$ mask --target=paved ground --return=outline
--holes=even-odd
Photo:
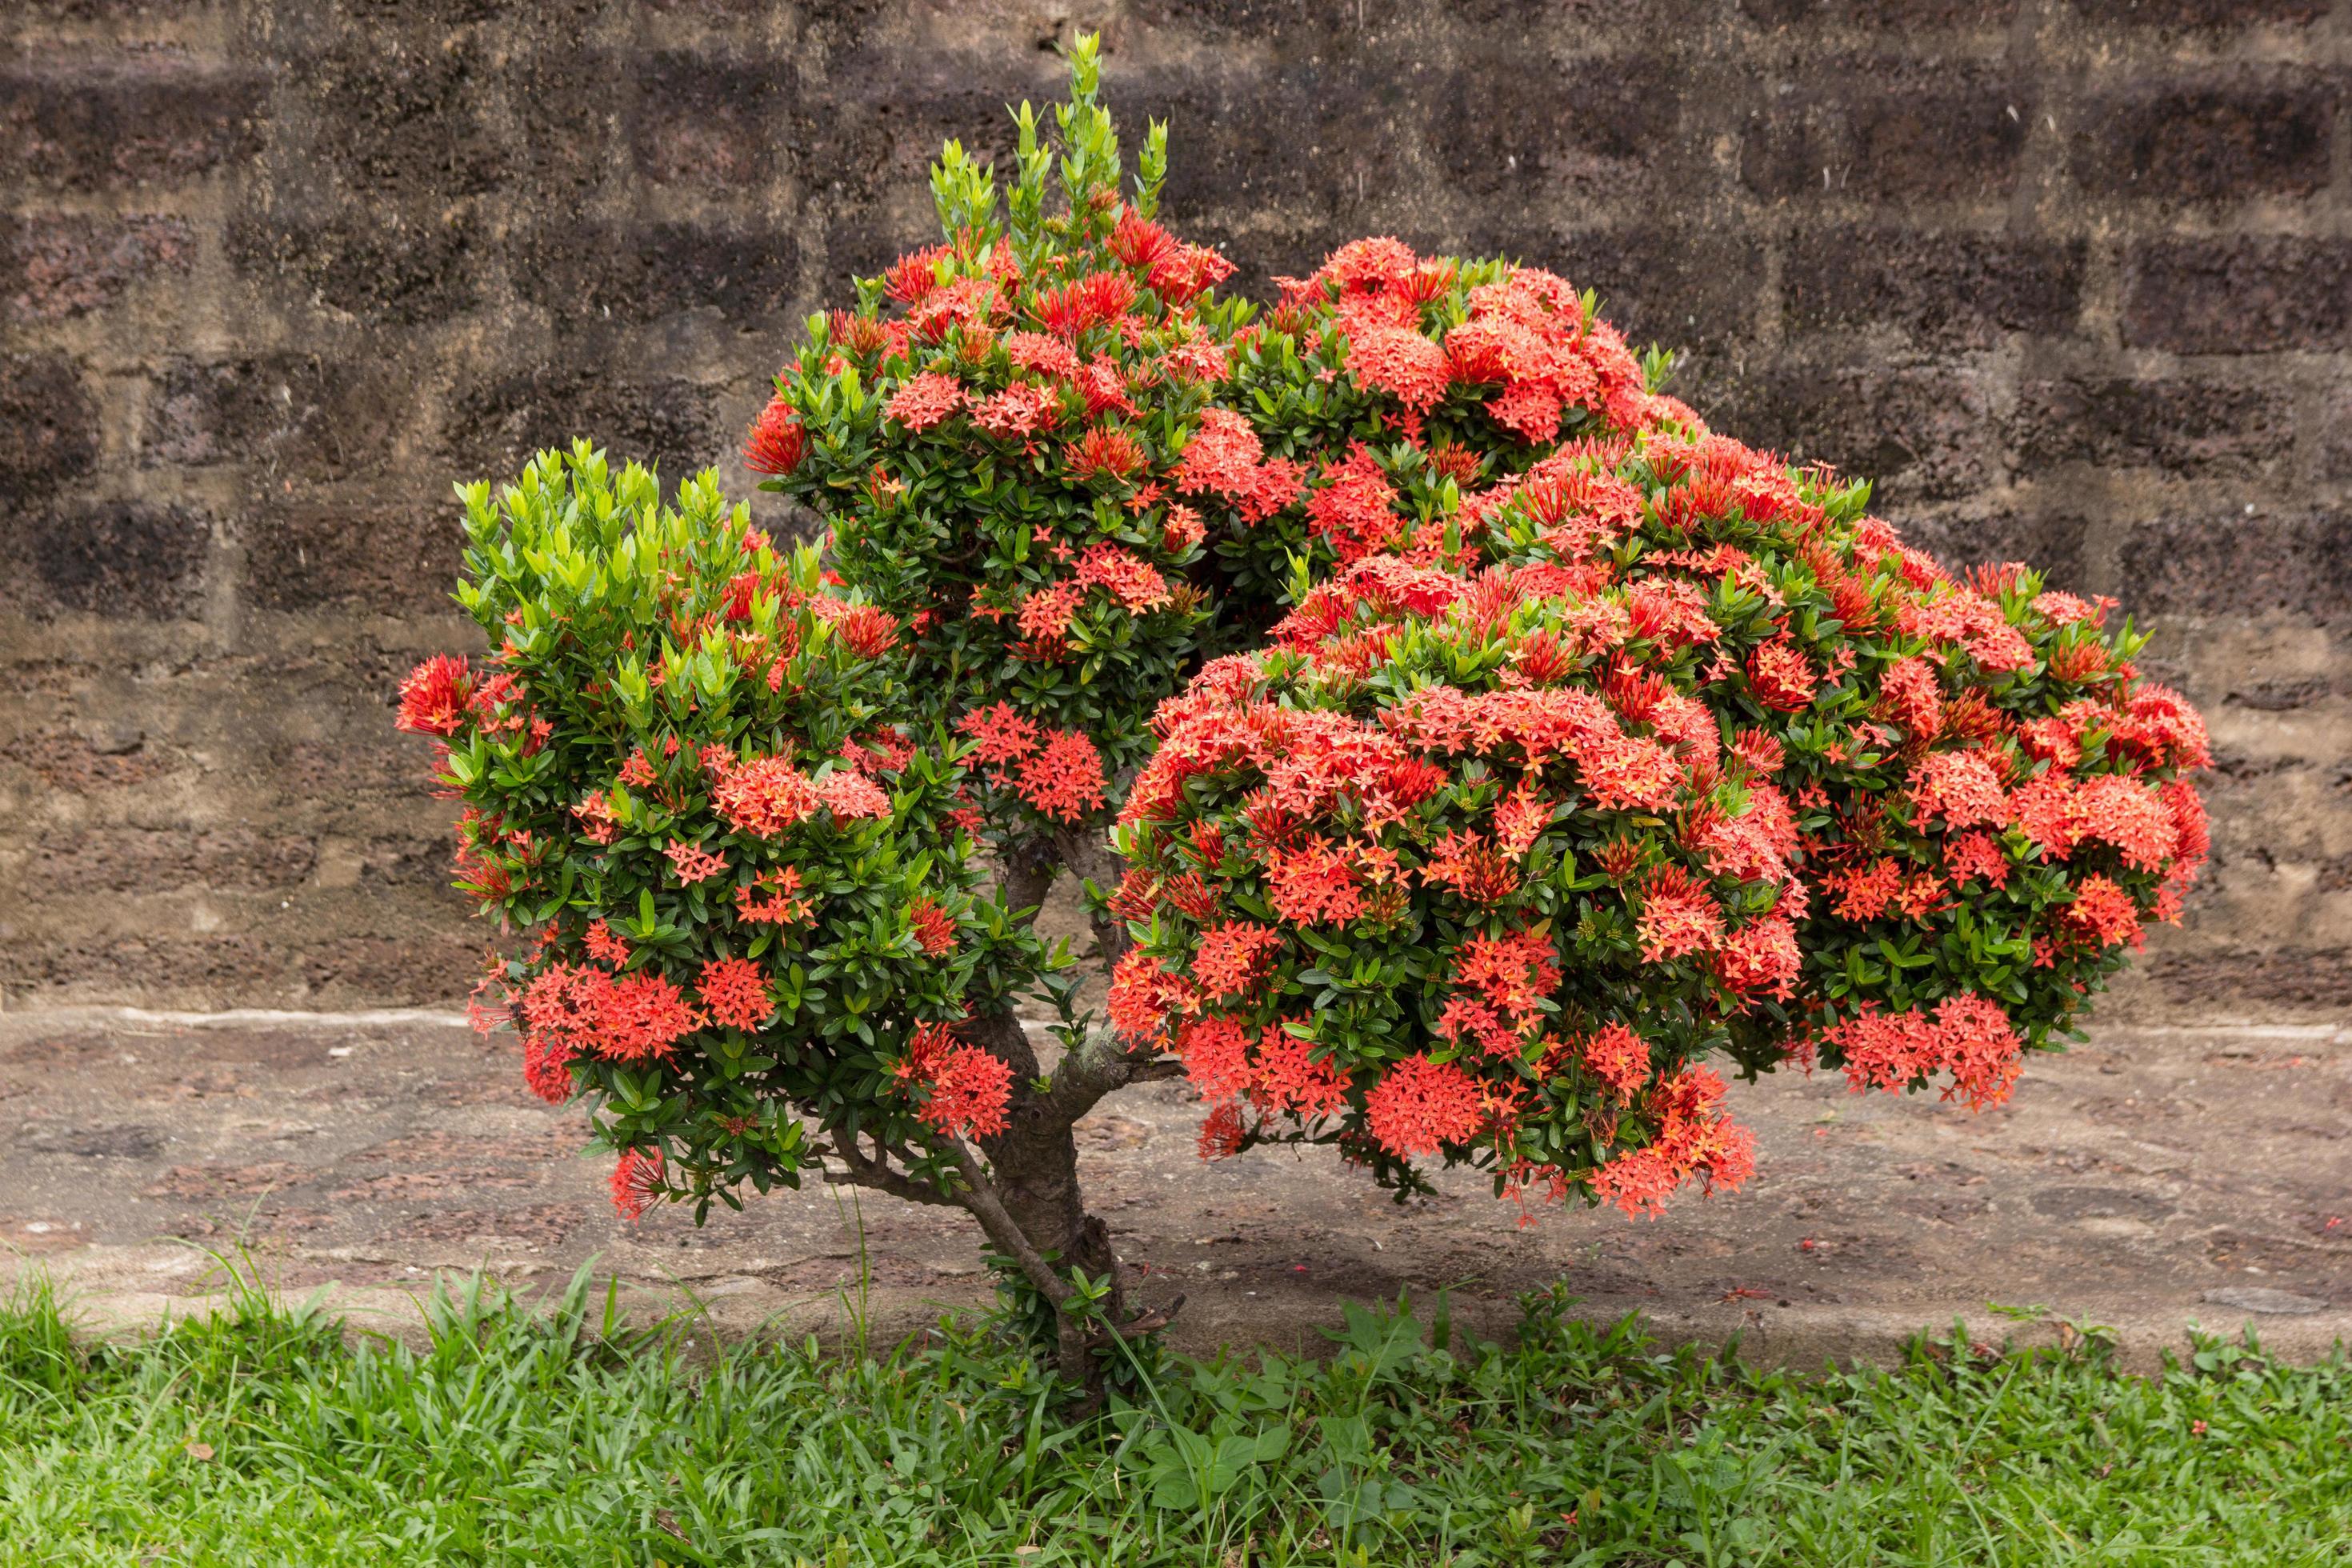
[[[1119,1097],[1081,1130],[1090,1190],[1154,1293],[1187,1292],[1177,1337],[1191,1348],[1249,1340],[1297,1347],[1346,1300],[1452,1286],[1461,1316],[1500,1332],[1515,1292],[1563,1278],[1598,1316],[1641,1309],[1671,1339],[1743,1333],[1751,1352],[1783,1362],[1885,1358],[1909,1332],[1964,1315],[1979,1336],[2052,1333],[2059,1317],[2110,1323],[2143,1363],[2194,1322],[2232,1332],[2248,1321],[2276,1349],[2311,1357],[2352,1336],[2352,1028],[2116,1029],[2067,1057],[2037,1062],[2011,1106],[1975,1116],[1930,1098],[1853,1097],[1831,1076],[1735,1086],[1735,1102],[1760,1133],[1759,1178],[1738,1195],[1686,1199],[1660,1222],[1568,1209],[1527,1230],[1475,1180],[1447,1180],[1441,1196],[1401,1208],[1326,1157],[1265,1152],[1204,1167],[1192,1149],[1200,1110],[1180,1084]],[[0,1104],[16,1148],[0,1188],[0,1274],[40,1266],[65,1280],[93,1326],[131,1325],[199,1308],[223,1283],[215,1256],[244,1243],[266,1278],[292,1292],[331,1285],[335,1305],[378,1324],[414,1323],[410,1297],[439,1270],[483,1266],[511,1286],[558,1283],[593,1257],[656,1308],[691,1289],[724,1328],[837,1329],[862,1277],[872,1322],[894,1332],[987,1292],[961,1215],[821,1189],[761,1199],[697,1231],[680,1209],[616,1225],[604,1197],[605,1163],[576,1158],[582,1121],[528,1097],[509,1050],[433,1015],[164,1016],[109,1011],[0,1016]],[[1987,1306],[2048,1309],[2041,1328],[2022,1331]]]

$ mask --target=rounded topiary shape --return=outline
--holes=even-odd
[[[2171,918],[2204,850],[2203,817],[2185,773],[2205,763],[2202,724],[2178,695],[2141,681],[2128,661],[2139,637],[2015,566],[1958,582],[1864,510],[1866,489],[1789,466],[1665,410],[1643,431],[1579,439],[1497,480],[1447,518],[1448,543],[1420,560],[1372,555],[1305,595],[1265,653],[1213,664],[1158,720],[1163,743],[1132,791],[1120,839],[1135,868],[1118,902],[1139,938],[1113,992],[1120,1027],[1174,1048],[1217,1109],[1203,1134],[1211,1153],[1268,1139],[1330,1139],[1392,1181],[1425,1156],[1492,1165],[1505,1191],[1588,1192],[1647,1213],[1685,1178],[1731,1183],[1747,1172],[1749,1142],[1723,1117],[1714,1053],[1749,1073],[1816,1055],[1862,1087],[1914,1088],[1940,1074],[1971,1105],[2005,1098],[2026,1051],[2063,1036],[2151,918]]]
[[[1234,411],[1218,465],[1194,459],[1208,494],[1262,497],[1272,488],[1294,491],[1287,506],[1230,515],[1213,541],[1230,619],[1264,630],[1297,595],[1300,563],[1314,578],[1377,552],[1461,564],[1472,558],[1455,521],[1481,491],[1552,453],[1560,442],[1637,432],[1695,415],[1656,389],[1669,363],[1664,354],[1636,355],[1598,313],[1595,300],[1550,272],[1503,261],[1420,257],[1394,238],[1369,238],[1339,247],[1307,279],[1280,279],[1280,303],[1235,339],[1233,376],[1219,403]]]
[[[734,1185],[796,1184],[811,1131],[912,1152],[919,1172],[934,1134],[1002,1130],[1010,1069],[948,1027],[1034,980],[1045,963],[1035,940],[977,891],[953,742],[896,723],[908,702],[899,629],[883,610],[824,594],[814,550],[781,554],[706,473],[663,506],[655,476],[633,464],[616,475],[587,447],[541,456],[512,487],[464,489],[469,545],[457,597],[495,644],[479,665],[442,655],[404,683],[401,726],[439,738],[441,784],[466,805],[458,830],[460,886],[525,943],[491,955],[481,1019],[518,1029],[531,1087],[549,1100],[586,1100],[607,1142],[626,1152],[615,1196],[632,1213],[661,1190],[731,1202]]]
[[[1055,158],[1028,104],[1020,107],[1017,178],[1003,205],[992,178],[950,142],[932,179],[945,238],[860,284],[857,307],[818,318],[751,437],[746,460],[830,523],[829,563],[905,623],[924,710],[975,738],[982,802],[992,823],[1015,835],[1100,822],[1146,748],[1150,708],[1180,687],[1212,637],[1213,605],[1195,580],[1207,534],[1249,500],[1185,495],[1181,479],[1185,452],[1228,369],[1229,338],[1251,307],[1213,294],[1233,267],[1216,252],[1175,239],[1153,219],[1165,154],[1163,128],[1154,126],[1132,200],[1122,198],[1119,142],[1096,98],[1096,56],[1089,43],[1074,53],[1074,95],[1058,111],[1063,211],[1047,215],[1047,181]]]

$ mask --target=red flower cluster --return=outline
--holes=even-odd
[[[519,1005],[525,1051],[526,1075],[543,1097],[559,1103],[569,1097],[572,1086],[561,1072],[576,1056],[592,1055],[614,1061],[638,1063],[668,1057],[681,1038],[704,1026],[704,1020],[677,986],[657,973],[643,972],[619,976],[593,966],[557,963],[545,968],[522,993]]]
[[[950,1136],[992,1136],[1006,1130],[1012,1069],[1001,1058],[959,1039],[950,1025],[929,1025],[919,1027],[908,1039],[907,1054],[896,1070],[900,1081],[919,1086],[926,1091],[919,1119]]]
[[[772,398],[754,422],[747,436],[742,458],[745,467],[752,472],[776,477],[787,476],[795,470],[807,452],[807,430],[789,403],[781,397]]]
[[[1908,1089],[1940,1073],[1949,1073],[1952,1081],[1943,1098],[1959,1098],[1973,1110],[2005,1101],[2021,1073],[2023,1044],[2000,1005],[1979,994],[1962,994],[1941,1002],[1932,1017],[1916,1007],[1898,1014],[1864,1012],[1828,1030],[1828,1039],[1842,1054],[1849,1084],[1857,1093],[1872,1087],[1892,1091]]]
[[[622,1152],[609,1183],[614,1210],[621,1218],[632,1222],[639,1220],[654,1201],[667,1192],[665,1159],[658,1148],[647,1154],[630,1148]]]
[[[645,469],[614,470],[587,447],[541,458],[521,483],[475,501],[474,537],[499,541],[469,600],[496,648],[478,670],[450,656],[429,661],[404,683],[402,723],[439,742],[444,781],[467,805],[459,824],[460,877],[487,911],[534,936],[519,955],[495,955],[477,1018],[520,1033],[527,1083],[551,1102],[583,1098],[601,1109],[600,1131],[625,1152],[614,1193],[626,1215],[668,1189],[667,1173],[733,1182],[749,1169],[787,1177],[800,1158],[776,1132],[779,1116],[838,1116],[846,1082],[870,1082],[873,1054],[972,1006],[991,1007],[1044,961],[1034,934],[964,920],[980,879],[961,828],[961,772],[899,730],[908,707],[890,650],[901,629],[887,613],[826,594],[814,550],[782,557],[706,479],[678,486],[672,503]],[[859,1129],[903,1145],[943,1126],[982,1132],[1003,1126],[1008,1069],[968,1046],[936,1058],[919,1086],[856,1103]],[[860,954],[848,978],[817,966],[848,943]],[[773,456],[793,425],[773,409],[762,422]],[[873,951],[866,939],[897,920],[912,939]],[[593,571],[568,567],[585,550]]]
[[[1007,703],[974,710],[960,721],[959,729],[977,742],[974,756],[992,784],[1013,791],[1036,811],[1050,819],[1076,824],[1105,801],[1108,786],[1100,753],[1085,733],[1047,729],[1017,715]]]
[[[1697,1176],[1709,1189],[1736,1190],[1754,1171],[1754,1134],[1717,1109],[1726,1088],[1718,1077],[1705,1068],[1691,1068],[1655,1087],[1645,1108],[1658,1128],[1654,1141],[1645,1147],[1610,1158],[1591,1179],[1594,1191],[1634,1217],[1657,1217],[1668,1197],[1687,1180]]]
[[[1685,1180],[1734,1186],[1751,1167],[1752,1142],[1721,1113],[1722,1081],[1696,1064],[1712,1050],[1759,1066],[1817,1053],[1860,1082],[1900,1087],[1941,1073],[1971,1107],[2006,1096],[2025,1050],[2072,1016],[2150,919],[2171,913],[2205,848],[2202,816],[2181,773],[2205,763],[2202,725],[2174,694],[2139,683],[2095,605],[2047,593],[2021,568],[1958,582],[1861,509],[1855,489],[1718,436],[1648,388],[1558,280],[1486,265],[1425,264],[1391,242],[1367,242],[1291,289],[1275,325],[1300,339],[1341,337],[1357,383],[1394,407],[1395,447],[1330,443],[1295,509],[1337,569],[1295,601],[1265,652],[1213,661],[1153,721],[1160,744],[1130,789],[1119,841],[1134,869],[1114,907],[1142,942],[1114,984],[1113,1019],[1131,1040],[1174,1043],[1213,1106],[1254,1094],[1256,1122],[1212,1121],[1203,1149],[1306,1132],[1255,1088],[1265,1031],[1280,1026],[1346,1084],[1341,1141],[1387,1176],[1415,1158],[1489,1149],[1508,1191],[1586,1191],[1645,1214]],[[1205,417],[1180,483],[1231,500],[1252,491],[1271,443],[1255,425]],[[2058,867],[2072,892],[2057,901],[2021,867]],[[1396,336],[1443,347],[1447,371]],[[1412,519],[1442,514],[1442,540]]]
[[[472,688],[466,659],[457,655],[437,655],[418,665],[401,683],[397,727],[404,731],[443,737],[453,735],[465,723]]]

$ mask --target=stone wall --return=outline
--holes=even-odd
[[[1880,478],[1882,510],[1955,562],[2031,556],[2069,588],[2115,594],[2159,629],[2148,660],[2202,703],[2218,736],[2216,864],[2183,931],[2163,933],[2120,1005],[2176,1016],[2288,1015],[2340,1006],[2352,992],[2352,126],[2343,110],[2352,6],[2336,0],[1119,0],[1087,5],[434,0],[14,0],[0,74],[0,982],[6,1006],[78,1000],[302,1005],[424,1001],[463,993],[478,942],[443,883],[445,809],[422,791],[423,747],[390,731],[393,683],[421,652],[467,643],[445,597],[459,537],[446,487],[578,431],[678,474],[730,456],[801,318],[928,231],[924,168],[943,136],[1006,153],[1005,102],[1056,91],[1055,42],[1099,25],[1115,108],[1174,121],[1169,216],[1235,255],[1247,279],[1305,269],[1344,237],[1391,231],[1424,247],[1509,252],[1597,287],[1631,335],[1693,350],[1678,390],[1732,432]]]

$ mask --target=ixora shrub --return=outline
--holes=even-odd
[[[1824,1063],[1854,1085],[1996,1103],[2179,898],[2205,852],[2198,715],[2133,669],[2139,635],[2017,565],[1954,579],[1866,510],[1867,489],[1713,434],[1563,279],[1508,262],[1423,258],[1391,238],[1349,244],[1265,311],[1213,292],[1232,268],[1156,223],[1165,132],[1155,125],[1130,198],[1086,40],[1051,139],[1025,104],[1008,198],[951,143],[933,174],[944,239],[859,284],[856,307],[817,318],[746,442],[746,463],[823,520],[825,552],[782,552],[702,475],[665,504],[653,476],[580,447],[541,457],[512,487],[463,489],[471,542],[458,594],[496,651],[427,661],[404,685],[401,723],[439,742],[443,786],[461,800],[459,884],[515,934],[492,957],[484,1019],[513,1026],[534,1089],[592,1107],[625,1213],[664,1196],[709,1205],[814,1173],[972,1213],[1032,1329],[1068,1378],[1096,1386],[1119,1343],[1166,1321],[1130,1313],[1107,1229],[1084,1209],[1072,1126],[1107,1093],[1142,1080],[1187,1077],[1205,1100],[1204,1158],[1272,1141],[1321,1142],[1401,1189],[1434,1162],[1481,1166],[1511,1200],[1583,1198],[1652,1215],[1683,1184],[1736,1186],[1754,1163],[1719,1075]],[[1076,1014],[1070,963],[1029,929],[1046,882],[1066,865],[1095,886],[1099,960],[1114,968],[1107,1023]],[[1034,1049],[1022,1011],[1051,1014],[1059,1056]]]

